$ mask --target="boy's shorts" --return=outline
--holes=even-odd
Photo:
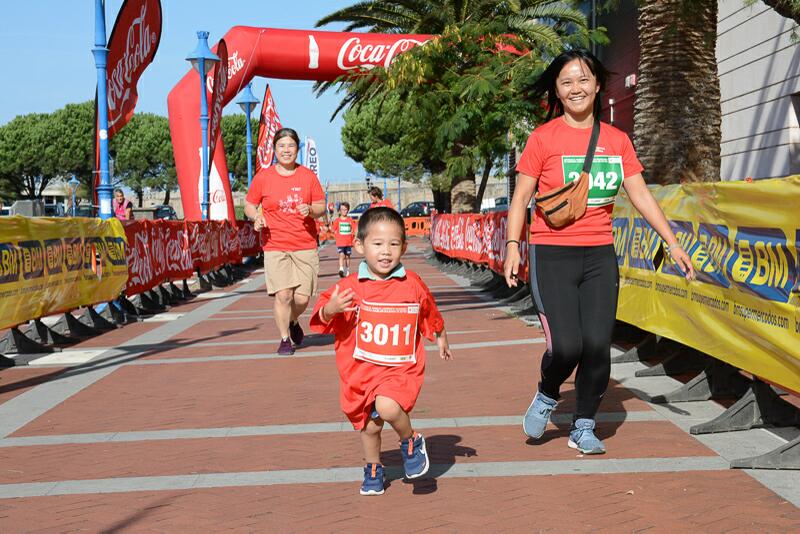
[[[265,276],[267,284],[268,294],[273,295],[278,291],[285,289],[294,289],[299,294],[311,297],[315,292],[317,285],[317,278],[319,271],[319,257],[316,249],[295,251],[264,251]]]
[[[351,256],[352,248],[351,246],[346,246],[342,247],[337,247],[338,253],[343,254],[347,256]]]

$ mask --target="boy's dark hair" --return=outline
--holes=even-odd
[[[371,225],[378,222],[391,222],[397,225],[401,230],[403,243],[407,242],[406,241],[405,224],[398,212],[391,208],[385,207],[375,207],[365,211],[358,221],[357,239],[362,242],[366,239]]]
[[[374,196],[382,200],[383,198],[383,193],[382,191],[379,187],[375,186],[371,186],[368,191],[369,195]]]
[[[343,206],[345,206],[348,210],[348,212],[350,208],[350,204],[349,203],[345,201],[340,203],[340,207]]]

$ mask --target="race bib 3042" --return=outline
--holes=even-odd
[[[416,341],[419,311],[419,304],[401,304],[373,303],[362,301],[359,307],[357,319],[357,330],[356,345],[353,358],[380,365],[391,366],[397,366],[416,363]]]
[[[623,180],[624,174],[621,156],[609,156],[595,155],[590,172],[590,186],[587,207],[599,207],[613,204]],[[562,168],[565,185],[579,178],[583,167],[585,156],[562,156]]]

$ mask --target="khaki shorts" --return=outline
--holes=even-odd
[[[317,279],[319,271],[319,257],[316,249],[295,251],[264,251],[265,274],[268,294],[273,295],[278,291],[285,289],[295,289],[298,294],[309,296],[314,295],[317,285]]]

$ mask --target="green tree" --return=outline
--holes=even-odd
[[[140,113],[135,115],[127,125],[115,135],[111,142],[111,151],[114,155],[116,178],[136,193],[139,207],[143,205],[143,191],[147,187],[165,192],[164,204],[169,202],[170,193],[177,185],[177,176],[175,168],[174,157],[167,118],[149,113]]]
[[[222,137],[227,160],[228,170],[234,174],[235,180],[233,184],[234,189],[240,191],[246,190],[247,184],[246,116],[238,113],[223,116],[221,125]],[[257,117],[251,117],[252,146],[252,161],[253,171],[255,174],[255,155],[259,124]]]
[[[507,133],[535,121],[542,114],[540,105],[524,98],[535,76],[543,68],[544,60],[567,46],[585,44],[601,35],[588,31],[584,14],[562,3],[542,0],[511,2],[436,0],[408,2],[397,0],[363,2],[322,19],[320,23],[351,21],[351,28],[366,28],[372,31],[418,32],[441,34],[429,42],[398,57],[389,70],[378,67],[346,79],[347,94],[339,108],[359,107],[373,100],[382,102],[392,95],[404,103],[403,114],[412,123],[404,135],[406,146],[423,146],[430,156],[427,162],[443,167],[445,179],[436,181],[441,184],[449,183],[453,212],[474,211],[480,203],[475,190],[475,169],[481,169],[486,180],[494,163],[508,148]],[[418,159],[417,163],[425,168],[425,162]]]

